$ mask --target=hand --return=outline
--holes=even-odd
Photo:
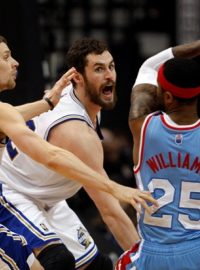
[[[118,200],[123,201],[130,204],[135,208],[138,213],[141,213],[141,206],[150,214],[152,214],[158,206],[158,202],[154,199],[149,191],[141,191],[141,190],[128,187],[121,185],[113,181],[112,182],[112,195],[118,199]],[[151,203],[153,205],[149,206],[148,206],[147,201]]]
[[[56,106],[60,99],[61,95],[62,92],[65,87],[70,84],[72,79],[74,76],[76,72],[75,68],[71,68],[58,80],[50,90],[45,90],[45,94],[43,98],[47,97],[51,102],[54,105],[52,106]]]

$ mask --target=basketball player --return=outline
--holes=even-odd
[[[0,224],[0,270],[21,269],[42,270],[43,268],[35,258],[33,252],[29,247],[24,237],[15,233],[4,226]],[[19,113],[21,113],[24,119],[27,120],[34,116],[46,111],[50,109],[51,107],[56,105],[59,100],[61,92],[64,86],[67,85],[70,80],[73,76],[74,70],[67,72],[65,76],[58,82],[56,84],[49,93],[45,95],[45,99],[35,102],[15,107]],[[17,68],[19,64],[16,60],[11,57],[11,53],[7,45],[6,39],[2,36],[0,36],[0,90],[13,89],[15,86],[15,81],[17,74]],[[10,106],[5,104],[5,108],[1,108],[1,114],[5,113],[1,118],[1,127],[3,127],[2,119],[5,117],[6,125],[10,125],[9,120],[8,113],[10,110]],[[1,132],[0,155],[1,157],[5,144],[5,135]],[[15,122],[14,124],[12,123],[13,128],[17,127]],[[14,111],[14,115],[18,112]]]
[[[194,42],[177,46],[161,52],[145,61],[140,69],[133,88],[132,93],[129,123],[134,142],[133,158],[135,166],[134,170],[140,189],[148,187],[158,201],[160,206],[154,214],[150,215],[145,212],[140,216],[138,229],[142,240],[121,256],[116,265],[115,270],[158,269],[169,270],[198,269],[198,265],[200,237],[198,210],[198,195],[193,201],[193,192],[200,193],[200,182],[197,174],[198,168],[198,157],[194,163],[194,170],[188,169],[193,157],[198,154],[190,144],[195,142],[190,138],[199,136],[199,122],[197,112],[197,98],[199,94],[199,66],[196,61],[200,53],[200,40]],[[148,114],[161,108],[167,113]],[[190,156],[190,163],[186,162]],[[165,162],[168,156],[168,164]],[[177,164],[174,159],[176,155]],[[184,90],[187,94],[183,95]],[[174,56],[178,58],[173,60]],[[157,83],[157,76],[159,85]]]
[[[145,208],[149,209],[144,200],[156,201],[146,192],[143,192],[122,186],[109,180],[106,175],[102,175],[92,170],[72,154],[48,143],[31,131],[35,129],[42,132],[41,136],[46,138],[46,124],[48,124],[48,120],[40,124],[39,118],[28,122],[29,129],[26,127],[22,118],[12,106],[4,103],[0,103],[0,128],[3,136],[5,133],[10,139],[6,146],[5,156],[2,161],[2,169],[0,178],[2,182],[0,189],[1,198],[0,217],[0,222],[4,225],[6,229],[10,230],[19,236],[23,235],[28,243],[29,250],[35,249],[45,269],[74,269],[74,257],[64,244],[65,242],[65,236],[62,237],[62,231],[71,234],[67,240],[70,247],[77,252],[78,256],[76,263],[78,267],[91,261],[97,254],[97,250],[95,245],[85,229],[71,210],[67,208],[67,213],[61,211],[66,209],[63,199],[73,194],[82,186],[76,182],[70,180],[76,180],[88,187],[95,187],[111,193],[119,199],[123,200],[130,203],[138,209],[137,203],[141,203]],[[16,73],[18,64],[12,57],[5,39],[1,37],[0,44],[0,90],[10,89],[15,86]],[[56,84],[54,89],[55,95],[59,93],[77,73],[72,68]],[[63,115],[59,108],[50,122],[55,120],[57,116]],[[21,180],[15,182],[14,178],[18,176],[18,173],[22,173]],[[49,169],[62,173],[65,177],[60,177]],[[46,101],[51,104],[52,93],[50,93]],[[58,120],[56,126],[61,122],[65,121],[65,117]],[[14,165],[21,167],[14,172]],[[9,161],[11,161],[11,166],[9,171],[8,168]],[[72,95],[68,93],[63,98],[69,97]],[[42,114],[41,119],[47,116]],[[44,165],[49,168],[46,171]],[[25,154],[20,153],[21,149]],[[67,220],[67,224],[62,222]],[[63,104],[61,100],[61,109]],[[37,249],[41,251],[40,255]],[[69,177],[70,181],[65,178]],[[77,241],[72,238],[75,237]]]

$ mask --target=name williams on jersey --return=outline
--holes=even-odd
[[[191,156],[189,153],[173,152],[168,152],[166,153],[158,153],[146,160],[146,162],[150,169],[155,173],[161,170],[169,168],[183,168],[188,170],[193,171],[198,174],[200,173],[200,158],[196,156],[196,157]]]

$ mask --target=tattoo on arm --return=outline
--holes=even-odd
[[[129,121],[137,119],[155,111],[159,110],[161,108],[156,97],[156,86],[148,84],[142,84],[136,86],[132,89],[131,100],[131,105],[129,115]]]
[[[129,121],[137,119],[155,111],[163,109],[157,97],[156,90],[156,86],[149,84],[140,84],[135,86],[132,90],[131,99],[131,105],[129,115]],[[196,41],[172,47],[172,50],[174,57],[190,58],[199,57],[200,58],[200,40],[196,40]],[[199,60],[200,63],[200,59]]]

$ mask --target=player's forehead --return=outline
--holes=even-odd
[[[114,60],[110,52],[106,50],[106,51],[102,52],[104,53],[99,54],[91,53],[87,55],[87,63],[88,67],[90,64],[90,66],[99,65],[108,65],[113,62],[114,62]]]

